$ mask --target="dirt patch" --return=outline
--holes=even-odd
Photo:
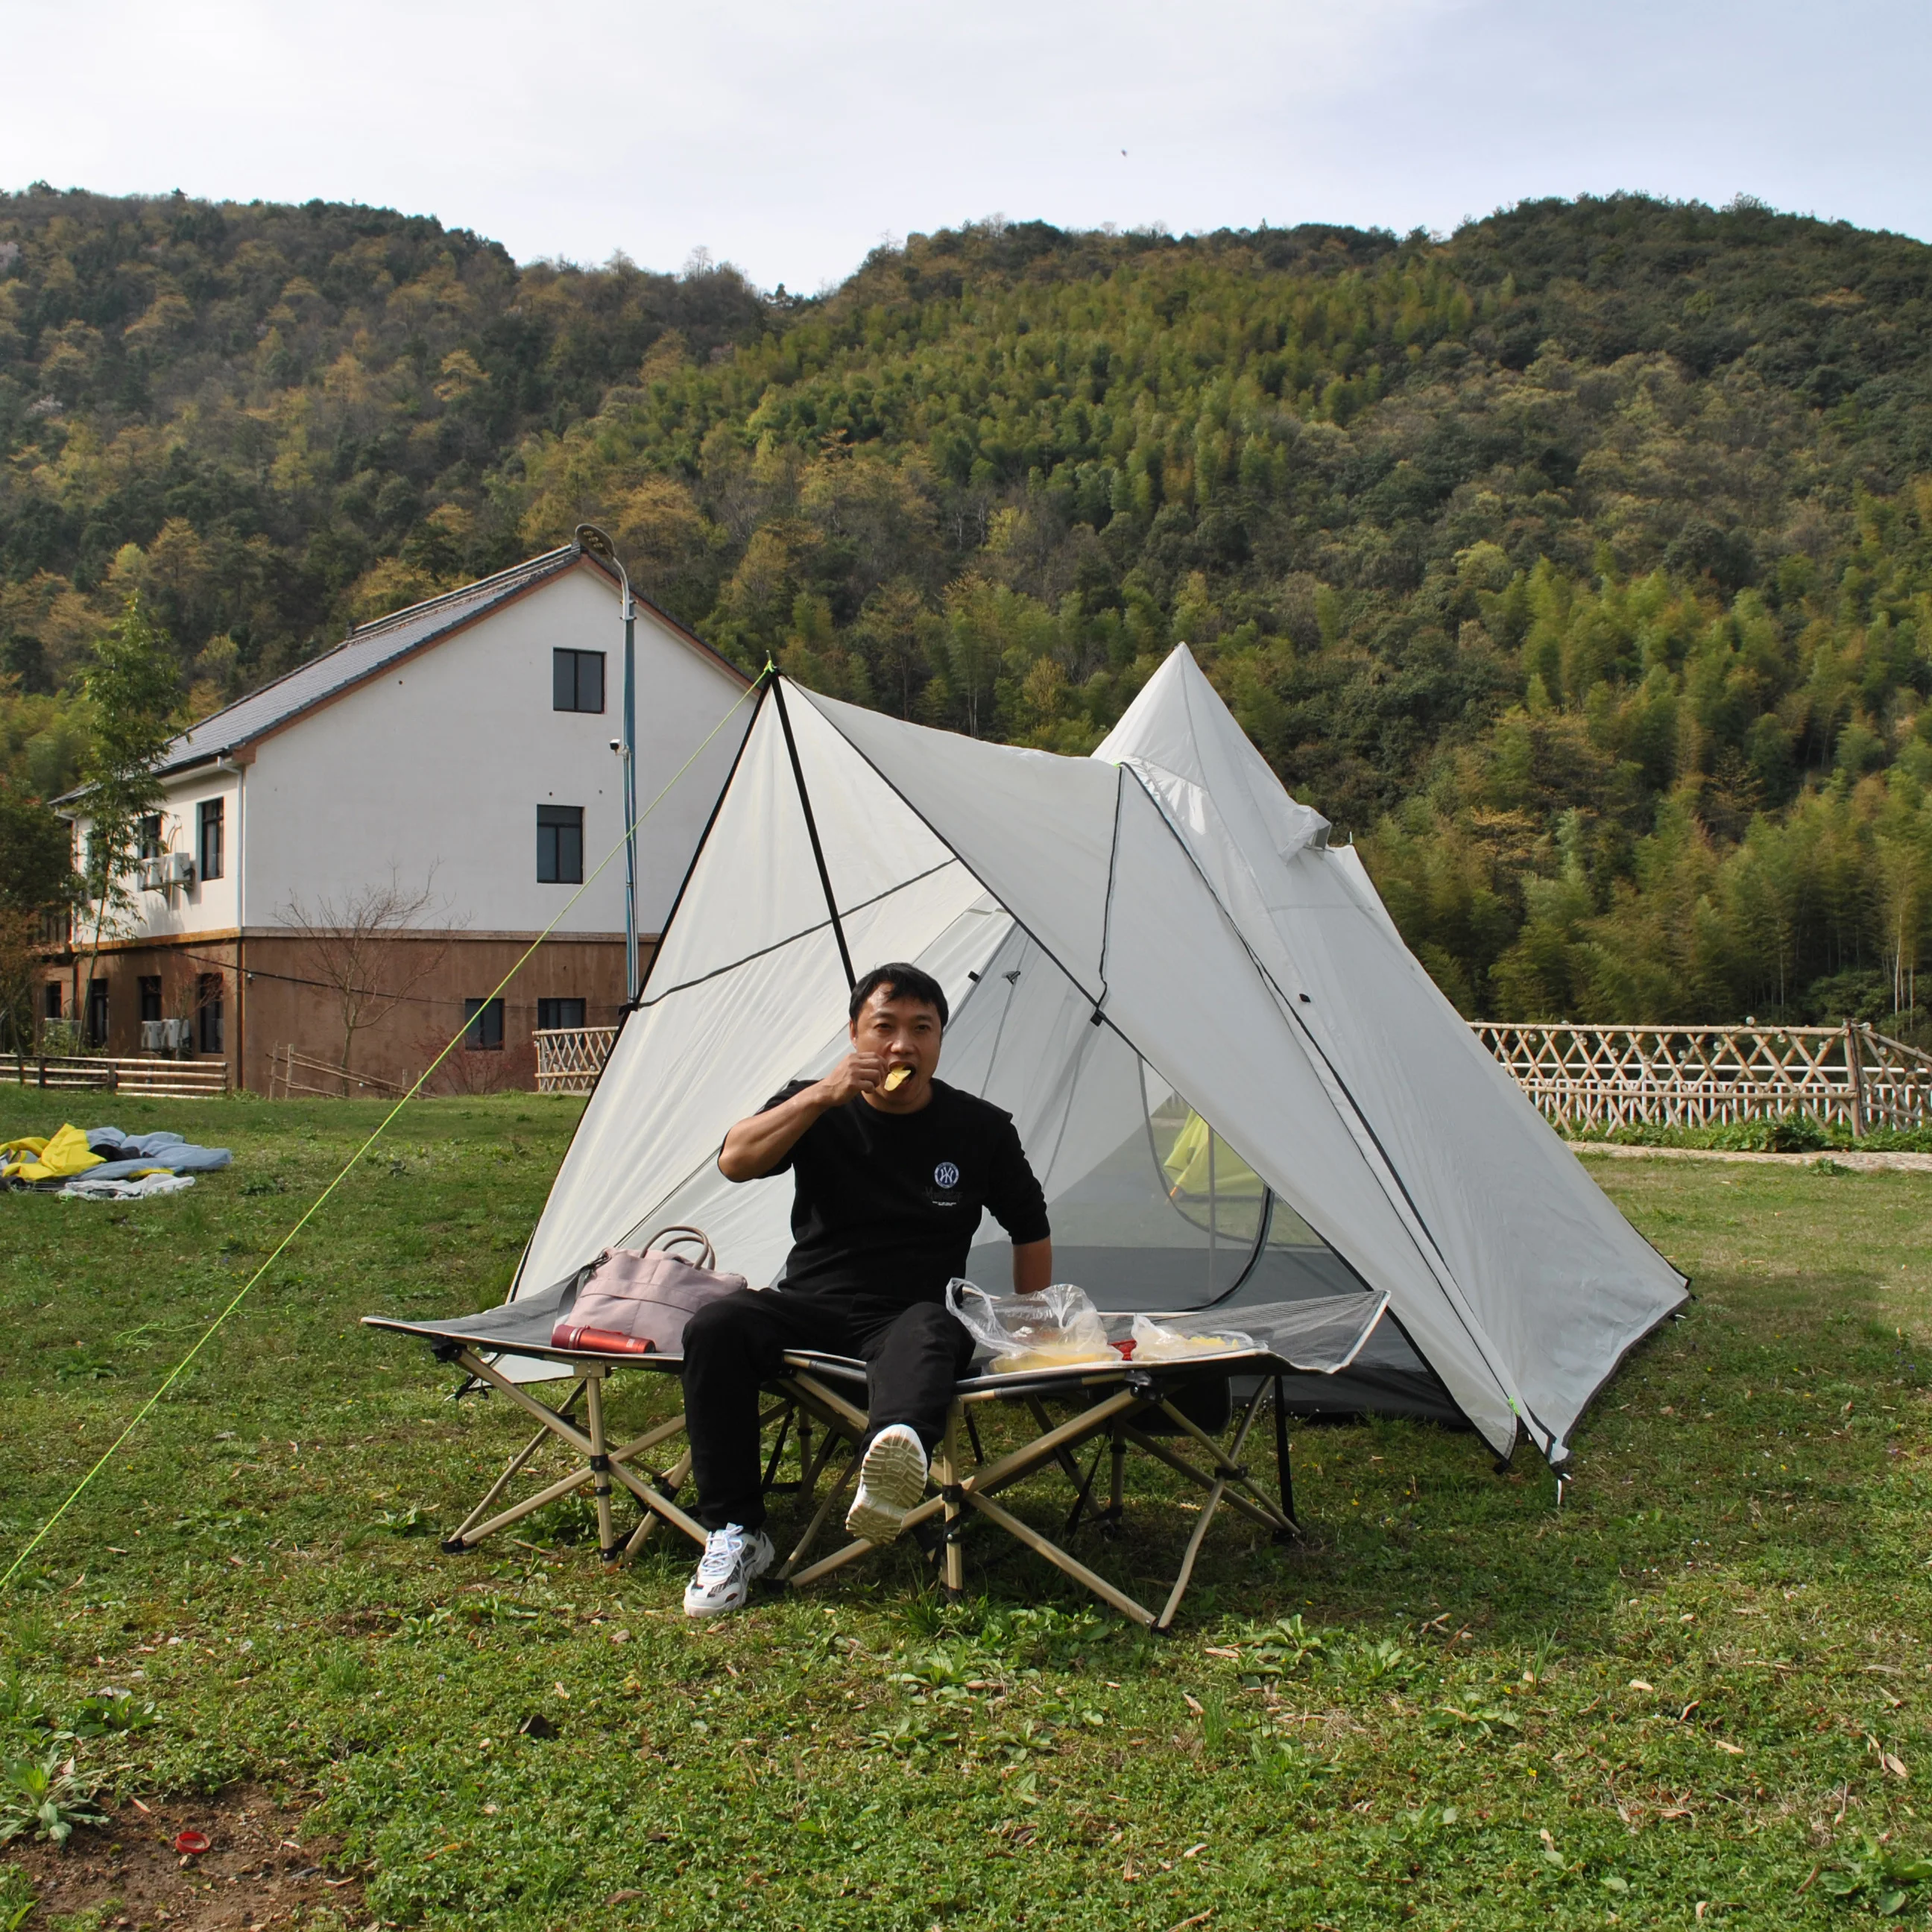
[[[342,1871],[337,1861],[338,1840],[304,1830],[302,1810],[278,1802],[259,1787],[242,1786],[212,1798],[151,1799],[120,1807],[103,1828],[77,1828],[63,1851],[44,1844],[10,1846],[7,1861],[24,1868],[40,1902],[30,1927],[64,1915],[94,1912],[99,1928],[152,1928],[155,1932],[244,1932],[244,1929],[366,1924],[360,1874]],[[207,1852],[185,1858],[174,1849],[176,1837],[184,1832],[201,1832],[210,1842]]]

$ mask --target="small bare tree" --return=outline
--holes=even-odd
[[[387,884],[366,884],[335,898],[322,896],[310,905],[292,896],[283,909],[283,923],[303,939],[318,979],[334,998],[343,1033],[340,1066],[345,1097],[350,1092],[352,1056],[357,1036],[387,1017],[438,970],[447,953],[447,944],[412,940],[423,915],[436,903],[433,868],[420,890],[404,887],[394,869]]]

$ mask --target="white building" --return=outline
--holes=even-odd
[[[142,1022],[181,1022],[194,1052],[226,1058],[236,1084],[265,1089],[272,1056],[288,1050],[334,1065],[344,1052],[343,934],[362,928],[362,957],[376,962],[352,1053],[356,1072],[393,1082],[412,1078],[469,1017],[458,1084],[527,1084],[530,1034],[539,1025],[610,1025],[623,1001],[624,864],[620,759],[623,633],[618,580],[600,560],[572,546],[357,629],[340,646],[195,725],[174,741],[160,770],[166,806],[146,826],[136,916],[103,944],[87,1003],[92,915],[76,913],[74,946],[46,970],[44,1012],[74,1019],[114,1054],[143,1051]],[[697,754],[639,830],[638,926],[647,944],[662,926],[750,718],[743,676],[691,634],[640,598],[636,622],[638,797],[640,811]],[[370,895],[392,888],[397,899],[419,902],[404,934],[369,935]],[[491,992],[530,943],[555,921],[556,932],[494,1004]],[[67,801],[85,838],[85,797]]]

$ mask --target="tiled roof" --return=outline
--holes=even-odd
[[[174,740],[155,771],[163,777],[229,755],[338,694],[377,674],[398,659],[468,624],[526,590],[574,566],[586,554],[571,544],[361,627],[338,646],[198,722]],[[637,604],[743,685],[747,681],[740,670],[640,595]],[[52,802],[64,805],[82,796],[77,790]],[[608,568],[594,555],[588,560],[602,571]]]
[[[344,643],[197,723],[175,740],[156,770],[161,776],[227,755],[448,632],[461,627],[538,583],[570,567],[583,553],[566,546],[359,628]]]

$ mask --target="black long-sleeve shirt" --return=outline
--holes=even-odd
[[[992,1104],[934,1079],[928,1104],[911,1114],[885,1113],[859,1096],[815,1120],[772,1172],[794,1173],[794,1245],[781,1279],[787,1292],[839,1294],[906,1304],[941,1300],[948,1280],[961,1274],[983,1208],[991,1211],[1016,1246],[1048,1238],[1050,1230],[1042,1191],[1030,1168],[1010,1116]],[[799,1081],[772,1098],[762,1112],[781,1104],[812,1084]]]

